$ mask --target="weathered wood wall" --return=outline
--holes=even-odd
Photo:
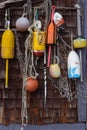
[[[36,67],[37,71],[39,74],[38,81],[39,79],[39,88],[36,92],[31,94],[30,97],[30,105],[28,100],[28,109],[29,123],[32,124],[54,123],[64,123],[68,122],[69,123],[73,123],[78,121],[77,108],[77,100],[75,99],[70,103],[68,102],[66,98],[61,97],[59,91],[55,89],[55,88],[52,84],[48,78],[47,85],[47,89],[48,93],[47,98],[47,111],[44,111],[43,100],[44,102],[44,83],[43,66],[42,68],[38,66],[42,61],[43,63],[43,57],[38,60],[38,64]],[[5,78],[5,60],[0,57],[0,123],[3,124],[7,124],[12,122],[16,123],[20,123],[21,121],[21,108],[22,90],[22,79],[16,53],[16,46],[15,49],[15,58],[11,60],[9,60],[9,86],[6,90],[6,88],[4,88]],[[73,7],[76,2],[76,0],[57,0],[59,1],[53,0],[53,4],[58,6],[59,7],[71,7],[69,8],[60,8],[59,10],[63,15],[66,25],[66,29],[64,33],[61,33],[61,34],[68,44],[68,41],[70,44],[70,34],[72,31],[74,36],[78,35],[76,33],[76,9],[74,8]],[[15,23],[18,17],[20,17],[22,14],[22,5],[21,8],[15,7],[14,7],[10,9],[11,21],[11,27],[12,29],[15,28]],[[2,29],[0,32],[0,42],[2,36],[4,25],[4,15],[5,9],[1,9],[0,12],[0,29]],[[26,38],[27,33],[19,33],[20,40],[20,44],[22,47],[24,46],[24,42]],[[74,87],[71,88],[75,90],[75,84]],[[60,42],[61,45],[63,46],[64,45]],[[70,106],[71,104],[71,108]]]

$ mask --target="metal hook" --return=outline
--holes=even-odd
[[[10,8],[6,9],[5,14],[5,23],[4,27],[7,28],[9,23],[10,23],[10,13],[9,9]]]
[[[26,10],[27,6],[27,5],[26,2],[23,6],[23,14],[26,13],[27,8]]]

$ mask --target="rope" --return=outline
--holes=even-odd
[[[29,42],[28,43],[29,43],[30,54],[31,53],[31,66],[30,66],[30,74],[29,75],[30,75],[30,77],[35,78],[38,76],[38,73],[36,72],[35,66],[34,66],[34,56],[33,56],[33,50],[32,50],[32,47],[33,45],[32,45],[34,43],[32,42],[32,38],[33,38],[33,32],[32,29],[34,28],[34,24],[31,25],[30,27],[28,28],[28,30],[30,34],[30,36],[29,36]],[[31,44],[32,43],[32,44]],[[31,46],[32,45],[32,46]]]
[[[47,28],[48,23],[49,24],[51,17],[51,11],[52,1],[50,0],[44,0],[44,6],[45,16],[45,20],[44,29],[46,32]],[[49,15],[48,16],[48,14],[49,14]]]
[[[34,60],[32,46],[30,46],[34,43],[32,43],[33,33],[32,29],[34,28],[34,24],[33,24],[28,28],[29,34],[26,40],[25,41],[25,54],[23,55],[20,49],[18,36],[16,31],[15,30],[16,42],[17,58],[19,62],[21,72],[22,76],[23,83],[22,90],[22,104],[21,115],[22,125],[24,125],[28,123],[28,119],[27,106],[27,93],[25,88],[26,84],[26,81],[29,73],[30,78],[31,77],[35,78],[39,75],[38,74],[36,71],[33,60]],[[47,17],[48,13],[46,9],[46,15],[45,26],[46,26],[48,19]],[[34,7],[37,8],[42,8],[40,9],[44,8],[44,4],[43,3],[38,7]],[[40,31],[41,30],[37,30],[39,34]],[[32,1],[27,1],[27,3],[30,2]],[[25,11],[25,6],[24,8],[24,13]],[[30,13],[29,15],[29,20],[30,18]],[[48,10],[48,5],[47,8]]]
[[[32,13],[32,4],[31,0],[27,0],[27,13],[29,17],[29,21],[31,26],[32,20],[33,19],[32,16],[33,16]]]
[[[28,124],[28,120],[27,107],[27,93],[25,87],[26,81],[26,77],[23,77],[23,81],[22,94],[22,106],[21,113],[22,125]]]
[[[67,44],[62,37],[58,34],[59,38],[68,48],[72,50],[72,47]]]
[[[27,76],[28,74],[29,60],[30,54],[29,50],[30,51],[29,49],[31,49],[30,43],[32,38],[31,39],[31,35],[29,35],[25,41],[25,58],[23,55],[20,50],[19,42],[17,34],[17,33],[15,30],[16,42],[17,56],[19,63],[21,71],[23,83],[22,90],[22,106],[21,113],[22,125],[29,123],[28,122],[27,107],[27,93],[25,88]]]

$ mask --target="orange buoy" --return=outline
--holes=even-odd
[[[39,84],[37,79],[32,77],[28,77],[28,79],[26,81],[26,90],[31,93],[36,91],[38,89],[39,85]]]

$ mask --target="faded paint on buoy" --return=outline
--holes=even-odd
[[[78,54],[73,50],[69,53],[68,58],[68,78],[80,78],[81,74],[80,67],[80,62]]]

